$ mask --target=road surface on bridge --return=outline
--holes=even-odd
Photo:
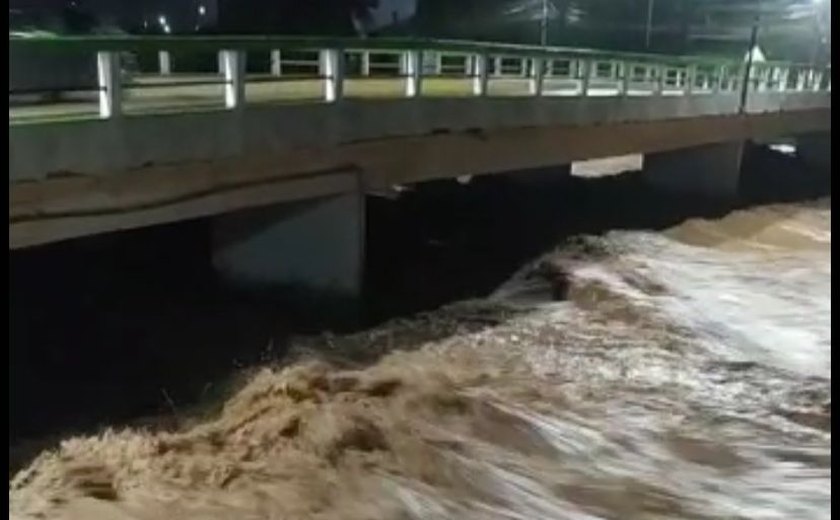
[[[146,115],[200,111],[224,110],[223,79],[221,75],[205,74],[173,74],[167,76],[145,75],[134,78],[131,87],[125,88],[124,113],[128,115]],[[38,102],[22,100],[14,103],[10,100],[9,119],[11,124],[98,119],[98,106],[95,91],[75,93],[66,93],[62,101]],[[248,75],[246,86],[247,104],[323,103],[324,80],[316,78],[278,78],[267,75]],[[345,85],[345,99],[397,99],[405,97],[405,79],[397,77],[374,77],[347,79]],[[472,79],[463,76],[427,78],[423,82],[423,97],[473,97]],[[530,78],[514,77],[493,77],[488,82],[488,95],[492,97],[530,97]],[[579,96],[580,80],[546,77],[542,96]],[[586,92],[589,97],[616,96],[620,94],[615,81],[605,81],[601,86],[594,82]],[[627,93],[632,96],[651,96],[650,90],[632,90]],[[682,89],[663,90],[663,95],[685,95]],[[693,93],[699,95],[712,92],[700,90]]]

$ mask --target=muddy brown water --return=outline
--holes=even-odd
[[[524,266],[487,298],[462,302],[355,334],[310,336],[296,340],[282,363],[255,370],[219,409],[197,416],[166,433],[129,429],[67,439],[15,476],[10,483],[10,518],[115,519],[622,519],[827,519],[831,517],[830,334],[830,198],[816,201],[752,207],[714,219],[692,219],[662,231],[619,231],[570,239]],[[567,285],[560,300],[553,286],[558,281],[539,266],[551,265]]]

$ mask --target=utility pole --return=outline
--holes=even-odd
[[[652,23],[654,4],[654,0],[648,0],[647,19],[646,25],[645,40],[645,48],[649,50],[651,38]]]
[[[542,11],[540,27],[540,46],[546,46],[547,44],[548,19],[549,13],[549,0],[542,0]]]
[[[821,1],[815,0],[813,7],[813,19],[815,27],[815,43],[811,58],[811,66],[815,67],[820,60],[820,56],[825,39],[825,33],[820,15]]]
[[[746,108],[747,97],[750,85],[751,75],[751,71],[754,57],[753,54],[757,44],[757,40],[760,22],[761,4],[760,0],[758,2],[759,9],[755,16],[752,28],[746,63],[744,69],[744,74],[742,84],[739,108],[739,113],[744,113]]]

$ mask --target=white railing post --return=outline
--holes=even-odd
[[[632,74],[632,64],[626,61],[621,64],[622,77],[619,90],[619,94],[623,96],[628,96],[629,94],[631,74]]]
[[[715,93],[720,93],[724,89],[724,85],[727,69],[725,65],[722,65],[717,68],[717,77],[713,89]]]
[[[527,58],[522,58],[520,61],[520,74],[522,78],[528,78],[530,71],[530,60]]]
[[[121,73],[120,61],[118,52],[108,51],[97,52],[98,87],[99,85],[99,116],[103,119],[108,119],[119,117],[122,113],[122,96]]]
[[[171,57],[169,51],[163,50],[158,51],[158,55],[159,71],[160,75],[171,75]]]
[[[404,51],[403,58],[406,67],[405,92],[406,97],[412,98],[420,96],[422,89],[422,51],[417,50]]]
[[[326,102],[332,103],[341,100],[343,96],[344,78],[344,54],[342,49],[326,49],[319,52],[319,63],[321,63],[323,68],[324,84],[324,98]]]
[[[464,73],[466,77],[471,77],[473,74],[473,66],[472,55],[464,55]]]
[[[271,75],[277,77],[282,76],[282,56],[280,50],[275,49],[271,51]]]
[[[532,75],[529,84],[530,93],[535,96],[543,96],[543,91],[545,64],[543,58],[534,58],[531,60],[533,73]]]
[[[319,50],[317,59],[318,71],[318,76],[323,78],[328,74],[326,73],[327,67],[327,56],[325,50]]]
[[[225,99],[225,107],[230,110],[240,110],[244,108],[245,96],[245,62],[246,56],[244,51],[226,49],[221,51],[222,61],[223,61],[225,85],[224,89]]]
[[[821,90],[823,74],[819,71],[815,70],[813,72],[813,83],[812,88],[815,92]]]
[[[656,96],[661,96],[664,90],[665,74],[665,67],[661,65],[654,65],[652,70],[654,74],[654,81],[653,94]]]
[[[487,54],[480,54],[475,57],[476,74],[472,81],[473,87],[473,94],[477,96],[486,96],[488,92],[488,62],[489,60]]]
[[[759,67],[757,71],[756,82],[756,86],[755,90],[758,92],[763,92],[767,90],[769,67]]]
[[[688,65],[686,72],[686,85],[684,86],[684,90],[686,95],[692,95],[694,92],[697,74],[697,69],[696,65]]]
[[[438,51],[434,53],[434,74],[437,76],[441,76],[443,73],[443,57],[442,53]]]
[[[582,98],[588,96],[590,82],[592,73],[591,67],[593,63],[587,59],[581,59],[578,63],[578,71],[580,75],[580,89],[579,94]]]
[[[496,77],[501,77],[503,72],[502,64],[503,66],[502,56],[495,56],[493,62],[493,75]]]
[[[365,50],[360,52],[360,75],[366,77],[370,76],[371,64],[370,51]]]
[[[409,69],[407,54],[406,52],[403,52],[398,55],[398,72],[401,77],[408,76],[408,67]]]
[[[783,92],[787,90],[787,85],[789,74],[789,69],[785,67],[779,67],[777,91]]]

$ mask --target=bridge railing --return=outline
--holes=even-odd
[[[410,98],[453,93],[433,81],[460,80],[464,89],[459,95],[478,96],[512,95],[535,96],[631,96],[702,95],[740,92],[746,87],[747,93],[768,91],[787,92],[831,91],[830,66],[820,68],[802,64],[767,62],[751,64],[748,79],[745,62],[704,57],[608,52],[584,49],[421,39],[381,39],[247,36],[239,37],[98,37],[10,38],[10,101],[24,95],[53,94],[89,90],[96,95],[98,118],[107,119],[124,115],[126,90],[172,87],[221,86],[220,106],[228,110],[240,110],[247,104],[247,84],[318,81],[316,96],[329,104],[345,99],[350,83],[386,78],[400,82],[398,95]],[[196,71],[183,69],[175,73],[179,57],[202,54],[216,57],[212,73],[184,79],[183,73]],[[65,63],[68,56],[87,58],[78,62],[78,72],[44,80],[58,69],[49,64]],[[156,57],[154,70],[127,72],[127,63],[142,55]],[[248,69],[248,58],[264,63],[264,70]],[[159,81],[169,76],[179,76],[180,81]]]

